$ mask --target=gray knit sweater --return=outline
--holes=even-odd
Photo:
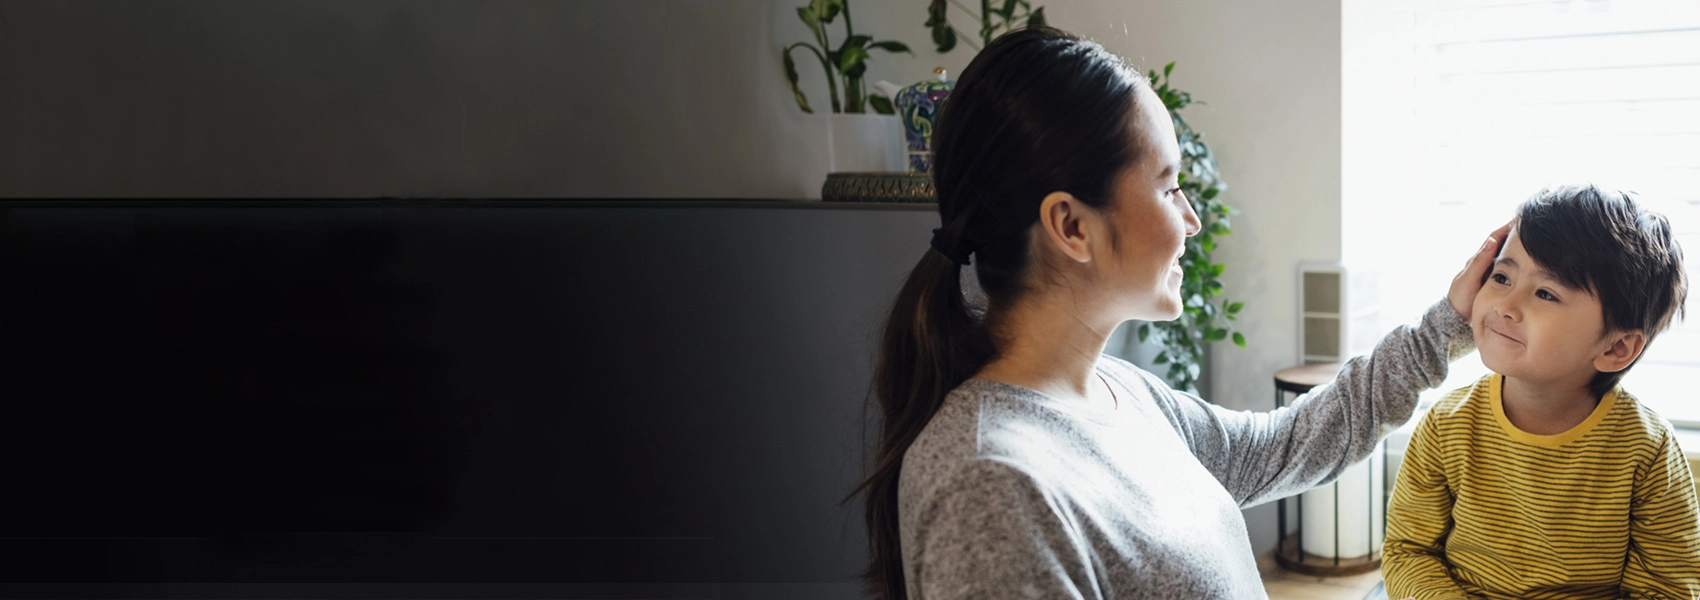
[[[1156,376],[1107,355],[1096,366],[1120,399],[1116,409],[1062,401],[1023,387],[972,378],[955,389],[904,456],[898,492],[901,548],[909,598],[920,600],[967,598],[1265,598],[1240,509],[1331,482],[1348,466],[1368,456],[1379,437],[1410,418],[1420,391],[1442,383],[1449,363],[1474,348],[1468,324],[1444,300],[1429,309],[1418,326],[1402,326],[1386,336],[1369,356],[1351,359],[1334,382],[1316,388],[1287,408],[1268,412],[1231,411],[1170,388]]]

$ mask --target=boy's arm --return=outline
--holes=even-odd
[[[1453,500],[1440,459],[1435,421],[1437,415],[1431,410],[1416,427],[1396,479],[1396,484],[1388,511],[1387,535],[1384,542],[1382,571],[1389,597],[1413,597],[1419,600],[1442,599],[1466,599],[1470,598],[1450,576],[1445,560],[1444,544],[1453,526],[1452,514]]]
[[[1697,503],[1695,484],[1683,451],[1667,428],[1659,448],[1648,462],[1638,469],[1631,508],[1629,549],[1621,587],[1628,598],[1700,598],[1700,507]]]

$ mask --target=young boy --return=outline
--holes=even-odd
[[[1480,357],[1493,373],[1439,401],[1417,427],[1399,472],[1389,511],[1383,570],[1390,598],[1700,598],[1700,507],[1689,466],[1668,422],[1616,385],[1650,342],[1680,312],[1686,295],[1681,253],[1663,216],[1640,208],[1630,197],[1585,185],[1543,190],[1521,206],[1513,229],[1472,308],[1470,319]]]

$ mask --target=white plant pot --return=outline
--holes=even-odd
[[[900,119],[894,115],[864,114],[834,114],[829,116],[828,139],[830,172],[906,172],[905,160],[907,150]]]

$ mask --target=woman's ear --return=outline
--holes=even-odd
[[[1038,224],[1041,234],[1039,238],[1045,245],[1053,248],[1070,260],[1081,263],[1089,262],[1092,258],[1089,244],[1092,228],[1089,223],[1098,217],[1092,208],[1068,193],[1059,191],[1048,194],[1041,203]]]
[[[1631,330],[1623,332],[1610,332],[1607,337],[1608,345],[1603,352],[1594,359],[1594,367],[1601,372],[1616,372],[1626,368],[1636,360],[1644,348],[1646,341],[1644,333],[1640,330]]]

